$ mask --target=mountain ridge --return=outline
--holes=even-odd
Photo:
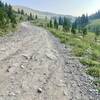
[[[38,16],[45,18],[43,17],[47,17],[46,16],[50,18],[53,17],[61,17],[59,16],[64,17],[65,17],[69,18],[73,20],[75,19],[75,17],[71,15],[66,15],[54,13],[45,11],[35,10],[31,8],[23,6],[17,5],[13,5],[13,9],[16,11],[18,11],[19,8],[20,10],[23,9],[25,13],[30,14],[31,13],[36,15],[40,15]]]

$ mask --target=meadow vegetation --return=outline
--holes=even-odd
[[[59,38],[61,43],[64,43],[66,45],[70,45],[72,47],[72,51],[73,55],[77,56],[82,64],[86,66],[87,66],[85,70],[87,74],[88,74],[93,77],[94,77],[94,83],[98,85],[97,86],[98,91],[100,91],[100,87],[99,89],[100,83],[100,33],[98,32],[99,33],[98,36],[96,32],[90,32],[86,27],[86,26],[88,22],[87,23],[88,19],[82,26],[78,25],[77,29],[75,25],[77,23],[71,23],[66,17],[65,22],[61,22],[61,18],[59,18],[57,23],[57,19],[53,19],[51,22],[51,20],[45,21],[41,19],[39,19],[37,22],[39,21],[38,25],[39,26],[41,26],[48,29],[51,33],[53,33],[54,36]],[[33,21],[33,25],[34,24],[36,25],[35,21]],[[84,17],[85,18],[83,15],[82,18]],[[60,21],[60,26],[59,24]],[[79,20],[81,20],[80,18]],[[40,22],[39,20],[41,20]],[[87,16],[86,17],[87,19]]]

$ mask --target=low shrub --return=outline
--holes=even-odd
[[[82,48],[76,47],[78,48],[74,47],[72,51],[74,52],[75,56],[82,57],[84,54],[84,50]]]
[[[100,77],[100,68],[98,67],[89,67],[88,69],[87,67],[86,73],[94,77]]]
[[[81,59],[80,62],[84,65],[88,65],[90,67],[97,66],[95,67],[100,66],[100,63],[96,61],[89,59]]]

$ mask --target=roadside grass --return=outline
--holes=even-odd
[[[33,24],[33,25],[46,28],[48,23],[49,23],[49,20],[47,19],[48,20],[39,18],[37,19],[36,19],[30,22]]]
[[[11,32],[15,32],[17,29],[17,24],[18,26],[19,20],[17,20],[18,23],[8,23],[8,24],[4,26],[0,26],[0,37],[4,37],[5,36]]]
[[[100,45],[99,41],[98,43],[94,41],[95,35],[94,33],[90,33],[89,31],[88,35],[83,38],[82,36],[78,34],[74,35],[70,33],[65,32],[54,29],[49,28],[49,31],[53,33],[54,35],[55,36],[59,38],[62,44],[63,43],[73,46],[72,47],[72,51],[74,55],[79,57],[81,58],[80,61],[82,64],[87,66],[86,71],[86,73],[94,77],[96,77],[100,78]],[[100,39],[100,37],[97,38]]]
[[[86,73],[92,76],[96,77],[100,77],[100,68],[96,66],[92,67],[86,69]]]
[[[53,28],[48,28],[47,26],[47,28],[54,36],[59,38],[61,43],[65,43],[63,44],[72,46],[72,53],[79,58],[80,62],[84,65],[87,66],[86,69],[86,73],[92,76],[93,77],[94,77],[94,82],[99,84],[97,87],[99,93],[100,93],[100,36],[97,37],[98,41],[95,41],[95,33],[89,32],[88,33],[84,38],[83,38],[81,34],[74,34],[74,35],[69,32],[64,32],[61,30],[57,30]],[[95,78],[96,80],[97,81],[95,82]]]

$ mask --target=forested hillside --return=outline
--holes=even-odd
[[[88,30],[92,32],[96,32],[100,33],[100,10],[97,11],[97,12],[89,16],[89,22],[87,26],[86,26]]]
[[[100,19],[100,10],[90,16],[90,19],[93,19],[91,20],[96,19]]]

